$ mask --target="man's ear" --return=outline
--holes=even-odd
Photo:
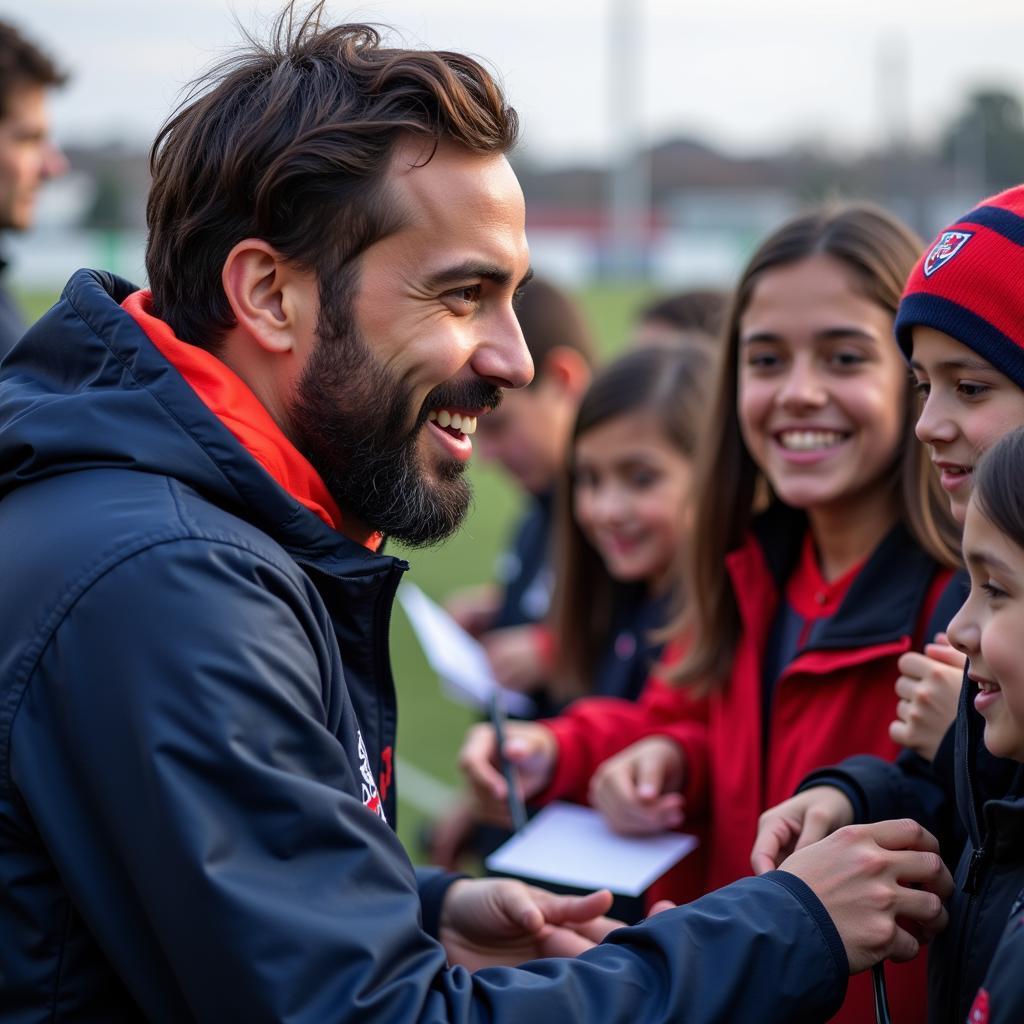
[[[302,320],[317,314],[305,308],[304,298],[309,294],[308,276],[288,263],[273,246],[260,239],[245,239],[234,246],[226,258],[222,271],[222,287],[237,323],[262,349],[271,354],[297,351],[302,335]]]
[[[537,383],[544,381],[551,387],[577,403],[589,385],[592,373],[590,365],[584,356],[576,349],[566,346],[555,346],[547,352],[538,368],[537,375]]]

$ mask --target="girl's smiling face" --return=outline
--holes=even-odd
[[[763,272],[740,319],[738,414],[744,444],[780,499],[793,507],[811,509],[874,500],[879,491],[890,489],[889,476],[903,441],[907,373],[892,337],[893,315],[856,289],[852,273],[838,260],[824,253]]]
[[[983,514],[975,500],[970,500],[966,509],[964,536],[964,555],[971,579],[970,595],[947,629],[951,642],[969,658],[968,675],[980,687],[974,705],[985,720],[984,743],[994,755],[1024,761],[1024,550],[1005,535]]]
[[[932,328],[920,326],[912,330],[912,367],[923,402],[916,428],[917,437],[928,446],[943,487],[948,494],[952,513],[963,524],[971,493],[973,468],[979,457],[1001,437],[1016,427],[1024,425],[1024,391],[975,352],[950,336]]]
[[[666,438],[653,417],[644,413],[631,413],[598,423],[576,438],[573,455],[573,503],[575,520],[589,543],[596,549],[610,576],[618,582],[647,582],[652,590],[658,590],[671,571],[676,553],[684,537],[685,505],[692,474],[692,462]]]

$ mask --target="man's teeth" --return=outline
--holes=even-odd
[[[475,434],[477,427],[477,416],[465,415],[457,413],[451,413],[447,410],[431,410],[428,415],[428,420],[436,423],[443,428],[450,428],[468,435]]]
[[[797,431],[782,432],[779,436],[782,446],[789,450],[806,451],[832,447],[844,441],[844,435],[834,431],[813,431],[809,430]]]

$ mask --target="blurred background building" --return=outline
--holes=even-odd
[[[927,236],[983,194],[1024,179],[1024,80],[1017,57],[1024,38],[1024,10],[1000,0],[978,0],[974,5],[867,0],[853,12],[800,0],[728,0],[667,5],[650,0],[569,3],[557,13],[532,0],[502,13],[458,0],[437,0],[429,6],[386,1],[350,9],[334,3],[335,15],[393,24],[406,41],[478,52],[497,67],[523,117],[524,143],[515,159],[528,200],[529,234],[537,270],[571,286],[601,280],[640,280],[658,288],[727,284],[755,240],[807,201],[845,197],[871,198],[889,207]],[[231,17],[256,26],[277,8],[271,0],[229,6],[228,0],[185,0],[172,12],[155,3],[112,0],[88,8],[68,0],[41,0],[30,8],[2,12],[45,44],[74,73],[69,87],[55,100],[57,137],[66,149],[74,172],[46,189],[36,232],[8,241],[15,282],[31,292],[55,287],[78,265],[102,265],[140,281],[147,182],[146,146],[184,83],[238,33]]]

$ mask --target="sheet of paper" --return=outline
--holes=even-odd
[[[616,893],[631,896],[640,895],[654,880],[698,846],[697,837],[688,834],[668,833],[646,837],[623,837],[611,831],[597,811],[583,806],[556,802],[545,807],[518,833],[487,858],[486,865],[490,870],[589,889],[607,888]]]
[[[489,710],[491,695],[497,691],[501,692],[506,712],[528,718],[535,712],[535,704],[528,696],[501,687],[495,680],[482,645],[459,626],[446,611],[414,584],[405,581],[399,588],[398,598],[422,647],[428,662],[440,677],[444,690],[453,700],[484,711]]]

